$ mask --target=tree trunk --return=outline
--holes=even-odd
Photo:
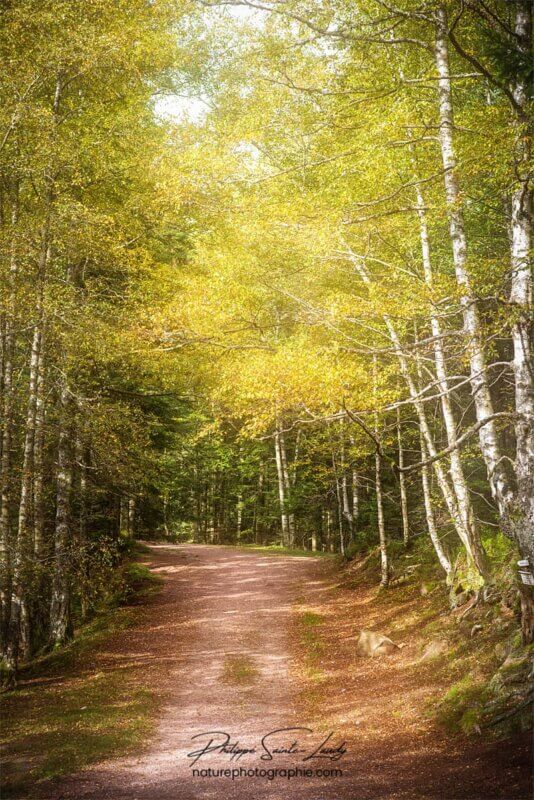
[[[397,428],[398,450],[399,480],[403,535],[403,541],[406,548],[409,543],[409,526],[408,507],[406,483],[406,478],[403,471],[404,465],[404,451],[402,441],[400,415],[400,409],[397,407]]]
[[[259,464],[258,475],[257,492],[254,507],[254,520],[253,524],[254,538],[254,543],[259,544],[262,540],[260,528],[261,516],[261,511],[264,506],[265,465],[263,459],[261,459]]]
[[[282,541],[285,546],[293,546],[295,539],[295,523],[294,514],[287,509],[290,502],[291,484],[287,461],[287,456],[282,422],[278,420],[275,432],[275,450],[278,480],[282,527]]]
[[[243,511],[243,496],[241,492],[237,495],[236,504],[236,533],[238,542],[241,538],[242,531]]]
[[[41,337],[37,378],[35,420],[35,425],[33,465],[34,470],[33,493],[34,554],[38,562],[37,567],[40,571],[40,560],[43,556],[44,548],[44,445],[45,411],[44,391],[45,387],[45,331],[43,326],[41,333]]]
[[[128,528],[129,524],[128,519],[128,501],[126,497],[120,494],[119,501],[118,526],[118,532],[119,536],[128,536],[129,533]]]
[[[134,538],[136,533],[136,502],[135,498],[130,497],[128,500],[128,534],[129,538]]]
[[[355,533],[358,525],[359,515],[359,481],[357,472],[354,469],[352,472],[352,501],[353,527]]]
[[[444,171],[445,193],[449,218],[449,225],[456,279],[461,292],[460,300],[470,363],[470,379],[477,421],[485,420],[494,413],[488,378],[487,366],[483,346],[483,336],[476,298],[473,291],[467,266],[467,244],[463,212],[463,204],[457,176],[457,163],[454,145],[454,120],[448,50],[448,27],[446,6],[441,4],[436,11],[436,27],[435,58],[438,75],[439,127],[439,137]],[[505,516],[513,501],[512,476],[501,451],[496,424],[493,420],[479,428],[479,438],[481,450],[486,466],[493,496],[498,505],[501,516]]]
[[[36,399],[40,344],[40,325],[36,325],[34,329],[30,359],[28,399],[23,455],[22,473],[17,532],[14,549],[9,630],[7,640],[6,665],[9,672],[16,676],[19,656],[27,657],[31,647],[26,592],[31,584],[31,577],[27,568],[30,553],[33,548],[29,536],[30,532],[29,521],[32,494],[34,441],[35,435]]]
[[[327,548],[330,552],[334,552],[334,541],[332,533],[333,525],[333,512],[329,507],[326,511],[326,532]]]
[[[350,505],[348,483],[348,479],[346,473],[344,473],[341,480],[341,486],[343,510],[343,516],[348,522],[350,539],[352,539],[354,531],[354,526],[353,513]]]
[[[285,490],[286,502],[290,505],[291,503],[292,487],[292,481],[288,466],[287,452],[286,448],[285,435],[281,426],[280,433],[280,437],[279,441],[283,478],[285,485]],[[289,511],[287,515],[288,521],[288,530],[289,546],[293,548],[295,541],[295,519],[293,511]],[[295,466],[295,477],[296,475],[296,464]]]
[[[437,557],[447,576],[447,581],[452,583],[451,578],[453,571],[452,565],[449,557],[442,545],[436,526],[432,503],[430,476],[428,466],[424,463],[428,457],[428,452],[423,434],[420,428],[419,433],[422,468],[421,473],[423,496],[427,526]],[[422,384],[422,372],[419,358],[416,354],[416,367],[420,387]],[[415,339],[417,343],[417,328],[415,331]]]
[[[38,269],[38,293],[35,324],[30,357],[28,397],[24,442],[20,498],[12,584],[10,633],[8,645],[8,661],[15,674],[18,666],[19,650],[23,658],[28,658],[31,648],[31,634],[27,595],[35,577],[25,565],[29,565],[30,555],[36,545],[33,540],[35,529],[30,527],[30,518],[32,510],[34,471],[34,456],[37,414],[37,400],[44,322],[43,317],[44,295],[50,251],[50,220],[52,200],[52,195],[50,187],[47,192],[45,218],[41,231],[41,239]]]
[[[457,533],[468,554],[475,564],[479,572],[484,578],[489,577],[485,558],[480,558],[481,552],[472,541],[470,530],[465,526],[462,516],[459,511],[456,495],[448,480],[440,460],[435,460],[433,464],[438,483]],[[406,356],[402,349],[401,343],[394,325],[388,315],[383,316],[390,338],[393,343],[403,377],[407,385],[411,399],[418,417],[419,426],[424,438],[426,448],[431,458],[437,457],[437,449],[427,420],[426,411],[416,384],[409,368]],[[364,282],[369,285],[371,281],[364,266],[356,258],[355,265]]]
[[[274,435],[275,453],[276,465],[277,469],[278,489],[281,516],[282,536],[282,544],[287,547],[289,543],[289,522],[286,508],[287,504],[286,491],[286,484],[284,478],[281,450],[280,431],[280,426],[278,422]]]
[[[445,355],[443,347],[441,322],[433,312],[430,319],[433,344],[434,358],[442,411],[447,437],[447,445],[453,448],[450,457],[450,473],[458,505],[458,509],[464,528],[468,534],[475,561],[483,574],[489,575],[489,568],[481,540],[479,527],[476,520],[461,459],[460,450],[456,447],[457,437],[457,426],[451,400]],[[417,211],[420,225],[420,236],[423,268],[426,286],[431,290],[433,285],[433,277],[428,230],[424,199],[420,185],[416,184]]]
[[[168,523],[168,506],[169,498],[168,491],[164,490],[162,498],[163,527],[164,528],[165,536],[168,538],[170,534],[170,531]],[[211,519],[211,524],[212,528],[214,527],[213,520],[213,516]]]
[[[379,536],[381,572],[381,586],[386,588],[389,584],[390,572],[383,505],[382,488],[382,459],[379,446],[377,445],[375,451],[375,487],[377,507],[377,520]],[[373,356],[373,392],[375,409],[378,404],[377,397],[377,357]],[[377,410],[374,417],[374,432],[376,441],[380,441],[379,417]]]
[[[440,564],[446,573],[448,580],[452,572],[452,565],[448,556],[445,552],[441,544],[437,529],[433,510],[428,466],[422,466],[421,475],[425,513],[428,531],[437,556]],[[423,436],[420,432],[421,461],[424,462],[428,458]]]
[[[5,647],[10,613],[11,578],[11,560],[10,551],[12,542],[11,519],[12,486],[11,481],[12,452],[14,399],[13,377],[15,345],[15,285],[18,269],[16,239],[16,233],[19,217],[19,189],[16,185],[11,220],[12,233],[9,278],[9,290],[6,319],[3,380],[4,378],[2,448],[2,454],[0,464],[0,604],[2,628],[2,646]]]
[[[82,436],[78,435],[76,439],[76,461],[79,473],[79,510],[76,549],[79,577],[79,594],[82,620],[87,619],[89,608],[89,578],[87,566],[87,496],[88,492],[87,469],[89,458],[88,450],[84,444]]]
[[[355,533],[357,529],[359,517],[360,498],[358,473],[354,468],[352,471],[352,506],[353,528],[353,533]],[[354,448],[354,438],[350,437],[351,444]]]
[[[292,490],[295,488],[297,479],[298,465],[298,461],[299,457],[302,432],[300,428],[298,428],[296,433],[294,453],[293,461],[291,470],[290,481],[290,485]]]
[[[528,120],[528,89],[525,79],[520,75],[513,88],[514,99],[524,112],[525,119],[517,119],[515,171],[518,178],[512,196],[511,245],[511,280],[510,301],[514,315],[512,334],[514,353],[513,365],[515,384],[515,409],[518,415],[515,427],[516,441],[516,454],[515,465],[517,489],[515,507],[512,513],[508,512],[505,521],[505,531],[517,541],[522,559],[529,559],[530,570],[534,573],[534,492],[532,486],[534,471],[534,376],[533,319],[532,315],[533,299],[532,276],[530,256],[532,244],[532,191],[529,172],[530,154],[530,132]],[[519,0],[516,5],[515,33],[520,51],[528,59],[531,55],[532,9],[530,3]],[[521,585],[522,631],[524,643],[534,642],[534,587]]]
[[[341,480],[337,473],[337,470],[335,458],[333,454],[332,459],[332,465],[335,478],[336,496],[337,503],[339,536],[340,546],[340,552],[343,557],[345,553],[344,533],[343,526],[343,502],[341,486]]]
[[[385,526],[382,491],[381,470],[381,456],[378,448],[375,453],[375,481],[377,509],[377,520],[379,536],[381,571],[381,586],[386,587],[389,585],[389,567]],[[374,428],[378,433],[378,426]]]
[[[470,530],[466,526],[459,510],[456,493],[450,484],[440,461],[436,460],[433,464],[435,473],[448,510],[459,537],[482,577],[486,580],[489,576],[487,564],[482,551],[472,539]],[[424,437],[426,447],[431,458],[437,456],[437,451],[432,434],[429,427],[423,402],[418,397],[417,389],[409,370],[408,365],[395,330],[390,322],[390,331],[392,340],[397,350],[401,370],[409,388],[410,394],[419,419],[419,425]]]
[[[56,490],[56,515],[54,539],[54,568],[50,614],[50,642],[52,646],[63,645],[70,633],[70,551],[71,540],[70,519],[70,500],[72,480],[72,457],[70,445],[71,435],[70,407],[71,405],[69,391],[64,377],[61,392],[61,415],[58,448],[58,466]]]
[[[528,116],[524,113],[524,118],[516,120],[519,130],[516,139],[516,168],[519,179],[512,196],[511,250],[512,273],[510,299],[519,310],[511,331],[514,348],[515,403],[518,414],[516,422],[516,457],[513,471],[508,460],[502,452],[494,420],[480,427],[479,440],[493,496],[498,506],[504,532],[517,542],[521,556],[529,561],[530,569],[534,572],[534,501],[531,482],[534,462],[534,397],[531,336],[532,278],[529,259],[532,219],[532,194],[529,184],[528,167],[529,153]],[[454,124],[447,41],[448,29],[446,9],[442,4],[437,13],[435,54],[439,80],[438,85],[440,112],[440,141],[445,174],[445,188],[448,207],[456,278],[462,293],[461,300],[465,330],[468,336],[472,392],[478,421],[482,421],[493,413],[493,408],[484,353],[482,345],[483,337],[478,311],[467,266],[467,249],[461,199],[457,178],[453,136]],[[516,4],[515,34],[519,48],[528,59],[531,46],[531,5],[521,1]],[[534,636],[534,593],[530,586],[521,586],[523,640],[531,642]],[[520,76],[513,88],[514,100],[526,111],[527,95],[525,80]]]
[[[18,544],[26,541],[29,530],[29,519],[31,511],[33,478],[35,434],[36,422],[38,376],[39,369],[41,338],[40,325],[35,325],[30,360],[28,399],[23,456],[22,474],[18,522]]]
[[[344,422],[343,417],[340,421],[340,461],[341,483],[342,515],[347,522],[349,529],[349,537],[352,541],[354,530],[354,525],[353,512],[350,505],[347,473],[345,459],[345,443]]]

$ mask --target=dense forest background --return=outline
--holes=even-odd
[[[20,660],[66,642],[77,624],[90,616],[131,536],[263,544],[339,552],[348,558],[378,547],[381,586],[396,580],[400,554],[417,545],[431,551],[452,596],[478,592],[481,599],[514,586],[520,598],[524,642],[534,638],[533,419],[530,142],[531,6],[522,0],[445,2],[406,0],[232,2],[5,0],[1,2],[0,80],[1,438],[0,486],[1,623],[6,681],[12,682]]]

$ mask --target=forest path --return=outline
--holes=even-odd
[[[280,555],[219,546],[150,544],[151,555],[142,559],[154,573],[166,578],[162,592],[148,604],[149,612],[135,628],[121,632],[119,640],[108,644],[110,660],[122,660],[125,666],[146,662],[151,674],[151,688],[165,697],[157,734],[142,756],[111,761],[49,784],[39,796],[57,800],[61,798],[152,800],[194,800],[198,798],[279,797],[287,795],[287,779],[276,780],[276,787],[266,778],[193,778],[188,753],[201,746],[191,738],[206,731],[225,731],[243,747],[257,747],[259,753],[236,759],[227,754],[209,754],[196,764],[196,768],[272,767],[274,763],[259,761],[261,737],[277,728],[301,725],[294,696],[298,688],[291,667],[291,636],[295,600],[304,587],[307,594],[325,587],[320,579],[322,559]],[[283,762],[286,767],[296,764],[293,756]],[[277,744],[288,741],[283,734]]]
[[[353,638],[359,625],[380,628],[379,621],[391,624],[382,611],[373,611],[372,593],[335,587],[339,574],[330,560],[265,554],[233,548],[196,545],[153,545],[143,561],[166,580],[162,591],[144,606],[137,624],[106,645],[106,656],[111,668],[136,666],[163,700],[157,732],[144,751],[137,756],[112,760],[41,786],[35,797],[48,800],[276,800],[369,800],[392,798],[448,800],[528,797],[529,738],[504,743],[455,741],[436,732],[424,712],[424,701],[439,687],[432,670],[414,667],[413,642],[389,660],[356,659]],[[253,754],[207,753],[193,766],[190,753],[205,746],[211,738],[218,745],[226,732],[240,748],[255,748]],[[313,752],[331,730],[333,750],[345,740],[347,751],[339,761],[327,758],[302,760]],[[263,758],[262,737],[279,728],[308,727],[309,731],[277,733],[267,739],[268,750],[288,748],[297,739],[299,753],[274,755],[272,762]],[[307,770],[295,777],[250,774],[237,777],[213,774],[213,770]],[[212,731],[222,732],[194,740],[193,736]]]

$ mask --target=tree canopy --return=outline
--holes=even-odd
[[[527,2],[332,0],[316,3],[289,0],[84,2],[10,0],[1,4],[0,219],[2,439],[0,537],[4,654],[11,675],[19,658],[68,639],[74,621],[90,614],[104,573],[133,533],[330,549],[348,556],[379,546],[381,585],[394,581],[398,556],[416,540],[428,540],[452,592],[492,586],[498,561],[525,559],[527,575],[534,569],[532,320],[530,151],[531,9]],[[523,637],[530,642],[534,633],[533,588],[521,583]]]

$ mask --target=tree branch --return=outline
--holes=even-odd
[[[454,444],[441,451],[434,456],[420,462],[404,467],[401,471],[405,473],[413,471],[429,465],[443,458],[462,446],[468,439],[479,431],[482,427],[496,419],[506,418],[511,420],[516,419],[519,415],[514,412],[497,412],[478,422],[466,431],[458,438]]]
[[[494,86],[504,93],[518,116],[522,121],[526,121],[526,116],[524,110],[516,100],[511,90],[506,85],[502,83],[473,55],[464,49],[456,37],[454,30],[454,26],[451,26],[448,33],[449,39],[460,56],[471,64]]]

